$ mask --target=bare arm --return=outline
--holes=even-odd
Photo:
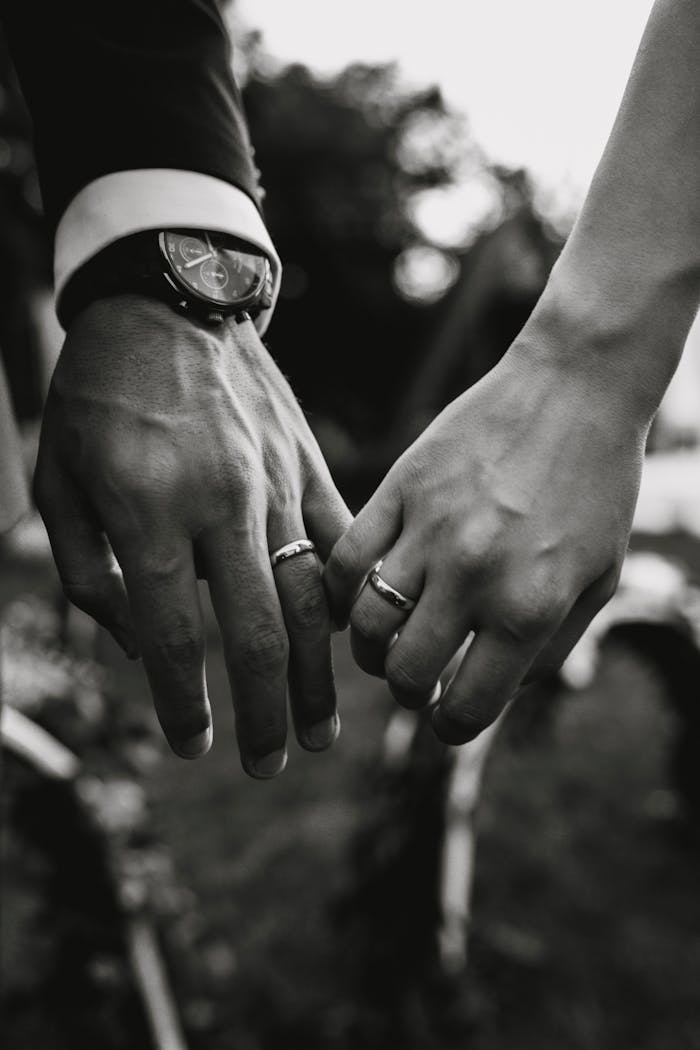
[[[493,722],[528,673],[560,665],[596,613],[614,592],[629,538],[649,425],[677,364],[700,297],[700,5],[694,0],[657,0],[618,117],[576,227],[531,318],[502,361],[482,381],[455,400],[397,462],[334,551],[325,574],[338,621],[350,616],[355,657],[367,672],[385,676],[398,701],[414,708],[434,697],[438,678],[471,630],[476,637],[434,714],[435,731],[449,743],[465,742]],[[357,597],[366,572],[381,557],[381,577],[417,603],[411,614],[391,606],[368,584]]]
[[[700,298],[700,7],[695,0],[656,0],[613,129],[578,220],[532,319],[532,327],[539,324],[556,339],[555,357],[563,363],[576,361],[592,371],[610,372],[617,392],[633,399],[642,417],[654,414],[677,365]],[[573,333],[579,333],[578,345],[570,343]]]

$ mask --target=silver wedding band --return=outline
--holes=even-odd
[[[315,546],[309,539],[299,539],[286,544],[270,554],[270,559],[273,569],[280,563],[288,559],[307,552],[315,552]]]
[[[404,595],[389,584],[379,575],[379,570],[384,562],[380,560],[371,571],[368,578],[370,584],[377,594],[394,607],[404,611],[410,611],[416,607],[416,601]]]

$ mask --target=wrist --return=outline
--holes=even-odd
[[[567,246],[527,324],[509,352],[524,357],[533,365],[554,370],[564,382],[569,377],[588,386],[594,396],[630,421],[645,427],[651,422],[680,358],[694,313],[690,297],[682,299],[660,279],[656,285],[641,289],[631,287],[625,275],[614,281],[591,262],[578,260]]]
[[[256,247],[230,235],[213,231],[169,229],[162,232],[147,228],[114,241],[84,263],[69,279],[57,300],[57,313],[61,324],[67,329],[75,317],[94,301],[125,294],[136,294],[158,300],[178,311],[187,313],[200,322],[216,326],[229,316],[255,316],[272,305],[272,275],[269,258]]]

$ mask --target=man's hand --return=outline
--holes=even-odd
[[[237,732],[243,766],[252,776],[267,777],[282,771],[285,761],[287,681],[297,737],[308,750],[323,750],[337,737],[338,726],[330,651],[330,621],[315,555],[302,554],[271,568],[269,553],[295,539],[310,537],[323,561],[351,520],[291,389],[249,323],[204,327],[155,302],[133,295],[94,302],[72,324],[55,371],[45,413],[34,488],[67,597],[109,629],[129,655],[141,653],[163,729],[174,751],[186,758],[206,752],[213,738],[204,671],[205,637],[198,597],[197,574],[207,577],[223,640],[237,720]]]
[[[575,367],[554,367],[549,358],[523,344],[515,346],[486,378],[451,404],[401,457],[334,550],[326,566],[325,579],[337,623],[351,622],[353,651],[360,666],[371,674],[385,676],[396,699],[407,707],[419,707],[439,695],[439,678],[471,630],[476,636],[433,716],[436,733],[449,744],[467,742],[496,719],[529,671],[559,667],[594,615],[613,594],[627,545],[638,488],[647,428],[615,393],[611,378]],[[409,614],[393,607],[363,579],[381,557],[381,579],[418,604]]]

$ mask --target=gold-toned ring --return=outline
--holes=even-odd
[[[416,601],[404,595],[389,584],[379,575],[379,570],[384,562],[380,560],[371,571],[368,578],[370,584],[377,594],[378,594],[391,605],[403,611],[410,611],[416,607]]]
[[[299,539],[286,544],[270,554],[270,559],[273,569],[280,563],[288,559],[307,552],[315,552],[316,549],[313,543],[307,539]]]

